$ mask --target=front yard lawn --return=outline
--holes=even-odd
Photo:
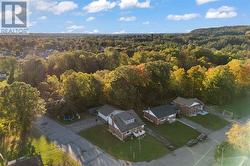
[[[191,139],[198,137],[199,134],[201,134],[197,131],[177,121],[177,122],[172,123],[170,124],[166,123],[158,126],[153,124],[149,122],[146,122],[147,127],[152,128],[150,129],[154,130],[166,138],[176,147],[180,147],[184,145]]]
[[[197,123],[208,129],[214,130],[218,130],[224,127],[229,124],[227,121],[219,117],[212,114],[208,114],[206,115],[200,115],[193,117],[187,117],[187,119],[188,119],[195,122],[196,123]]]
[[[164,147],[164,146],[152,137],[147,135],[145,137],[136,139],[130,139],[124,142],[121,141],[114,136],[108,131],[106,126],[104,125],[100,125],[81,132],[80,135],[99,147],[108,153],[115,157],[119,159],[137,162],[140,161],[148,161],[159,158],[170,152]]]

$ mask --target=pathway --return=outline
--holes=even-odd
[[[206,128],[199,124],[185,118],[180,118],[182,119],[177,119],[178,121],[196,130],[200,132],[201,133],[203,133],[207,134],[207,135],[211,133],[212,131]]]

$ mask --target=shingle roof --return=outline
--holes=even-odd
[[[175,103],[189,107],[193,107],[191,106],[195,103],[198,103],[203,105],[205,104],[198,99],[196,98],[190,98],[188,99],[180,97],[177,97],[173,102]]]
[[[114,122],[121,132],[126,132],[130,130],[141,126],[145,124],[143,122],[139,117],[134,111],[135,110],[128,110],[130,111],[125,111],[117,114],[113,116],[113,120]],[[129,124],[127,124],[123,121],[125,120],[129,120],[133,119],[134,117],[134,122]]]
[[[120,110],[110,105],[105,105],[103,106],[98,109],[97,108],[97,112],[99,112],[104,115],[107,116],[109,115],[116,110]]]
[[[154,107],[150,109],[154,115],[158,118],[163,118],[177,113],[177,108],[173,105],[161,105],[163,106]]]

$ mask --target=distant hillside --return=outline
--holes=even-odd
[[[244,35],[248,32],[250,31],[250,26],[228,26],[224,27],[210,28],[208,28],[197,29],[192,31],[191,30],[191,34],[198,35],[196,34],[200,35],[202,35],[211,36],[209,35],[216,36],[233,35]]]

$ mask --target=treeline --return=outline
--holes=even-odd
[[[180,34],[139,34],[117,35],[85,35],[77,34],[79,35],[55,34],[32,34],[25,36],[2,36],[0,42],[0,55],[11,55],[19,57],[23,57],[27,55],[34,55],[47,57],[50,52],[56,51],[60,52],[65,51],[83,50],[97,54],[101,52],[108,47],[113,47],[121,51],[124,51],[130,58],[136,52],[143,50],[152,51],[157,51],[169,48],[169,45],[176,45],[179,47],[190,44],[213,50],[221,51],[223,54],[233,58],[242,58],[249,57],[250,33],[250,26],[236,26],[234,27],[226,27],[202,29],[195,30],[190,33]]]
[[[154,105],[160,104],[177,96],[192,97],[197,97],[211,104],[224,104],[229,102],[236,98],[244,95],[250,84],[250,63],[249,59],[237,60],[232,60],[226,56],[221,54],[217,51],[213,51],[191,45],[180,48],[169,48],[158,52],[154,51],[142,51],[136,52],[131,58],[124,52],[120,52],[113,48],[108,48],[102,53],[96,54],[83,51],[78,51],[64,52],[52,54],[46,59],[34,56],[30,56],[21,60],[16,60],[12,58],[1,57],[0,63],[7,65],[4,68],[9,74],[8,82],[18,81],[22,81],[35,87],[40,91],[42,97],[50,103],[62,99],[66,100],[66,111],[83,109],[102,104],[107,103],[119,106],[123,108],[132,108],[139,109]]]

